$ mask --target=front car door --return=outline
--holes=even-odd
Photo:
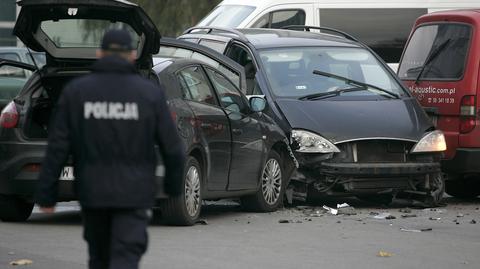
[[[228,190],[239,190],[256,189],[260,178],[260,172],[262,168],[266,152],[265,139],[262,129],[262,125],[259,120],[261,116],[257,113],[251,113],[246,97],[235,87],[233,83],[220,73],[212,69],[207,67],[206,72],[210,80],[218,95],[221,105],[227,113],[231,128],[232,142],[232,155],[230,168]]]
[[[196,144],[200,144],[204,147],[207,159],[207,165],[203,165],[203,169],[206,169],[207,180],[206,185],[208,190],[217,191],[222,191],[227,188],[228,180],[228,174],[231,156],[231,137],[228,117],[219,105],[215,95],[201,66],[197,65],[193,65],[180,70],[176,75],[186,100],[193,112],[195,116],[191,123],[198,134]]]

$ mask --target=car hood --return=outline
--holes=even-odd
[[[14,28],[14,34],[28,47],[36,51],[43,51],[47,53],[47,61],[63,63],[96,59],[96,51],[99,47],[97,34],[105,31],[111,27],[120,27],[112,25],[115,23],[123,23],[122,27],[128,25],[138,37],[137,49],[138,53],[137,64],[142,68],[151,68],[152,63],[151,56],[158,53],[160,45],[160,33],[152,21],[140,6],[123,0],[21,0],[17,2],[21,9]],[[81,34],[74,31],[83,26],[82,39],[95,35],[95,43],[85,42],[85,44],[70,43],[72,38]],[[45,30],[44,24],[50,26],[50,32]],[[59,36],[60,34],[67,39],[63,40]],[[80,21],[83,25],[79,26]],[[106,25],[109,21],[110,26]]]
[[[326,100],[310,101],[304,101],[293,99],[277,99],[277,103],[290,125],[294,129],[302,129],[314,132],[321,135],[334,143],[340,143],[353,140],[358,140],[376,138],[405,140],[412,141],[419,141],[426,131],[432,126],[427,116],[420,107],[415,99],[410,98],[399,99],[368,101],[330,101]]]

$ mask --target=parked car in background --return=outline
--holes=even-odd
[[[476,0],[432,0],[428,1],[418,0],[409,1],[359,0],[349,1],[327,0],[266,0],[262,1],[252,0],[224,0],[196,26],[211,26],[233,28],[280,28],[290,25],[311,25],[335,28],[351,34],[370,47],[395,69],[400,57],[412,25],[419,16],[438,10],[451,9],[480,8],[480,2]]]
[[[20,92],[3,110],[0,117],[0,221],[24,221],[30,216],[33,206],[32,197],[47,145],[48,124],[57,101],[65,84],[76,77],[90,73],[90,66],[96,59],[95,51],[100,47],[102,35],[107,29],[121,27],[130,31],[138,47],[139,54],[136,63],[140,73],[155,83],[162,83],[166,86],[169,105],[181,136],[186,146],[188,159],[184,175],[184,192],[178,197],[167,197],[160,189],[157,197],[163,215],[168,223],[182,225],[193,225],[199,216],[203,199],[216,199],[226,197],[240,197],[245,208],[257,211],[274,211],[282,204],[284,191],[293,168],[286,136],[273,120],[263,113],[266,101],[260,97],[247,99],[240,89],[246,80],[243,67],[221,54],[191,43],[178,41],[167,43],[171,47],[183,48],[203,56],[203,62],[194,59],[156,58],[153,63],[152,55],[158,52],[160,45],[160,33],[141,8],[126,1],[106,1],[76,0],[73,6],[71,0],[24,0],[19,2],[22,7],[15,29],[15,34],[28,46],[38,51],[45,51],[48,56],[46,65],[39,71],[34,72]],[[74,185],[75,174],[70,161],[60,175],[59,192],[59,201],[75,200]],[[4,60],[4,66],[34,70],[32,65]],[[164,183],[160,161],[157,177],[160,186]],[[92,30],[96,33],[85,39]],[[96,19],[90,20],[93,15]]]
[[[401,60],[398,74],[405,84],[426,110],[437,128],[444,131],[448,149],[445,154],[442,164],[443,169],[448,175],[446,190],[450,195],[460,197],[474,197],[480,195],[480,141],[479,106],[480,83],[479,72],[480,52],[478,48],[480,44],[480,10],[461,10],[437,12],[420,17],[415,24]]]
[[[45,53],[41,52],[31,51],[24,47],[0,47],[0,59],[9,60],[34,65],[36,64],[39,68],[43,67],[46,63],[46,57]]]
[[[442,131],[436,130],[421,107],[386,64],[366,46],[347,34],[336,30],[330,30],[330,34],[312,33],[304,31],[316,28],[307,26],[298,31],[269,29],[230,29],[210,27],[197,27],[188,30],[178,38],[213,48],[231,58],[245,68],[247,80],[247,95],[265,96],[267,103],[265,113],[274,119],[290,138],[290,143],[300,167],[292,178],[292,190],[286,191],[301,200],[317,194],[371,196],[389,199],[393,197],[415,198],[427,205],[439,205],[444,191],[444,182],[440,168],[441,152],[446,149]]]

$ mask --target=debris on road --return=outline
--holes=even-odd
[[[402,213],[410,213],[413,211],[410,209],[406,208],[404,209],[399,209],[399,212]]]
[[[290,223],[290,220],[282,219],[278,221],[278,222],[282,224],[289,223]]]
[[[405,214],[400,216],[403,218],[410,218],[417,217],[417,215],[415,214]]]
[[[401,231],[406,232],[424,232],[431,231],[434,229],[430,228],[416,229],[412,229],[400,228]]]
[[[349,207],[351,206],[347,203],[343,203],[341,204],[337,204],[337,209]]]
[[[433,220],[438,221],[442,219],[439,217],[430,217],[429,220]]]
[[[323,207],[326,211],[327,209],[327,212],[333,215],[337,215],[338,214],[338,210],[333,208],[327,207],[329,206],[324,205]]]
[[[207,221],[203,219],[198,219],[200,220],[197,220],[195,224],[206,225],[208,225],[208,222]]]
[[[379,251],[377,255],[379,257],[392,257],[393,255],[394,254],[384,251]]]
[[[474,219],[473,218],[470,222],[470,224],[475,224],[478,222]]]
[[[10,262],[10,265],[13,266],[17,266],[22,265],[20,266],[27,265],[33,264],[33,261],[26,259],[21,259],[19,260],[18,260]]]
[[[463,215],[465,214],[459,213],[457,214],[457,218],[461,218],[465,216]]]
[[[386,220],[396,219],[396,217],[387,212],[381,213],[376,213],[372,212],[369,214],[374,216],[372,217],[375,219],[388,219]]]

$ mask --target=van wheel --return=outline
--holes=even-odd
[[[188,157],[186,164],[183,178],[184,184],[184,191],[178,196],[169,198],[160,204],[160,208],[163,216],[167,224],[182,226],[190,226],[195,224],[200,215],[202,198],[201,197],[201,193],[202,171],[198,161],[192,157]]]
[[[429,185],[430,183],[429,195],[424,201],[425,204],[430,207],[434,207],[441,206],[442,204],[443,197],[445,192],[445,180],[442,174],[443,173],[438,173],[434,174],[430,174],[430,180]]]
[[[276,151],[271,151],[268,157],[261,174],[261,184],[259,189],[256,194],[241,198],[242,205],[247,211],[264,212],[269,212],[276,211],[282,203],[285,190],[285,169],[280,155]]]
[[[479,179],[475,179],[464,176],[461,176],[460,178],[453,180],[446,180],[446,193],[452,196],[459,198],[465,199],[474,198],[480,195],[480,183]]]
[[[4,195],[0,194],[0,220],[7,222],[22,222],[27,220],[30,216],[32,212],[34,205],[33,203],[30,203],[20,198],[14,196]]]

